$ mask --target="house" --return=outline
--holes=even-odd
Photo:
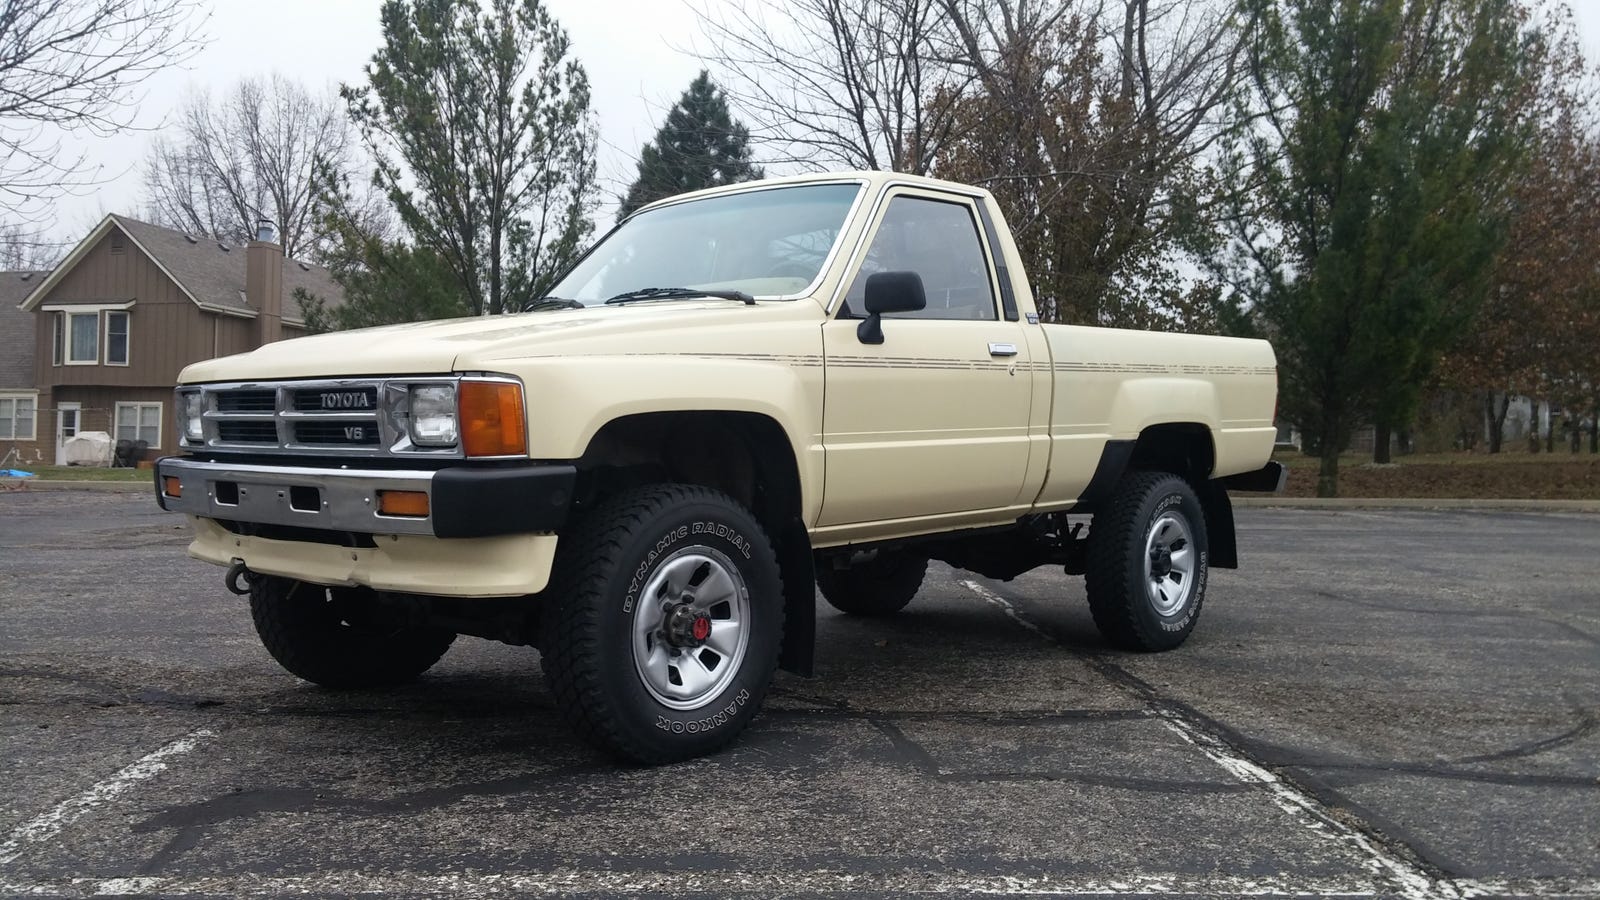
[[[34,368],[34,315],[20,309],[19,305],[48,273],[28,271],[0,271],[0,470],[44,461],[47,452],[54,452],[39,432],[39,399]]]
[[[65,462],[64,442],[82,431],[105,431],[115,439],[147,442],[146,458],[176,452],[171,392],[181,368],[198,360],[248,351],[268,342],[304,335],[306,329],[292,294],[299,288],[336,306],[343,294],[326,269],[286,258],[267,225],[259,239],[242,247],[110,214],[51,272],[26,279],[34,284],[16,308],[32,316],[32,388],[35,392],[35,446],[45,462]]]

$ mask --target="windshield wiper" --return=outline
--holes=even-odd
[[[741,291],[720,290],[679,287],[650,287],[618,294],[606,300],[606,304],[620,303],[637,300],[673,299],[703,297],[708,297],[738,301],[748,305],[756,305],[754,297]]]
[[[585,308],[584,304],[579,301],[555,297],[545,297],[523,303],[522,312],[532,312],[570,308]]]

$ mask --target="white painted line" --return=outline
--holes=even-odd
[[[1392,881],[1402,897],[1418,900],[1440,897],[1455,898],[1463,896],[1453,884],[1436,879],[1415,865],[1393,854],[1373,841],[1368,836],[1328,815],[1321,803],[1268,770],[1239,754],[1218,738],[1198,728],[1173,712],[1157,708],[1152,711],[1170,729],[1240,781],[1260,787],[1266,791],[1277,806],[1321,838],[1349,846],[1364,857],[1364,864],[1374,876]]]
[[[150,779],[167,769],[169,759],[191,752],[205,739],[214,733],[207,729],[201,729],[170,743],[143,757],[76,796],[62,802],[52,809],[17,826],[0,847],[0,865],[6,865],[18,858],[27,846],[52,838],[68,825],[127,791],[140,782]]]
[[[1276,805],[1320,838],[1347,846],[1359,854],[1370,874],[1395,888],[1407,900],[1457,899],[1469,896],[1463,884],[1436,878],[1409,861],[1392,853],[1362,832],[1331,816],[1316,799],[1270,771],[1240,754],[1224,741],[1172,710],[1156,707],[1149,711],[1166,726],[1240,781],[1257,786],[1266,792]],[[1053,642],[1054,638],[1037,624],[1030,621],[1003,597],[971,579],[960,583],[1027,629]]]
[[[34,882],[0,882],[0,894],[66,897],[122,896],[433,895],[469,898],[537,895],[668,893],[769,896],[777,894],[868,891],[900,895],[922,894],[1028,896],[1285,896],[1331,898],[1362,897],[1390,893],[1387,885],[1354,883],[1349,879],[1171,874],[1137,874],[1104,878],[1069,876],[972,876],[941,874],[854,874],[831,871],[788,872],[718,871],[630,872],[560,869],[545,873],[495,874],[452,874],[337,872],[298,876],[242,875],[146,876],[107,879],[79,878]],[[1585,897],[1600,893],[1600,879],[1535,879],[1523,881],[1457,882],[1464,898],[1490,894],[1550,898]]]

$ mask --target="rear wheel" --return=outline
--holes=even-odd
[[[863,563],[842,568],[834,568],[825,564],[818,566],[817,583],[825,598],[832,607],[848,614],[870,617],[891,615],[906,607],[920,589],[928,566],[928,557],[880,551],[876,557]]]
[[[626,760],[648,764],[671,762],[709,753],[731,742],[755,715],[774,676],[782,634],[783,598],[775,552],[758,523],[732,499],[708,488],[680,485],[654,485],[625,491],[584,515],[562,540],[542,621],[541,664],[561,712],[583,738]]]
[[[1111,643],[1123,649],[1148,652],[1172,649],[1183,643],[1195,627],[1203,602],[1208,574],[1208,546],[1203,512],[1192,488],[1185,480],[1171,473],[1136,471],[1124,477],[1105,508],[1093,518],[1088,548],[1086,588],[1093,617],[1100,632]]]
[[[282,667],[298,677],[328,688],[367,688],[389,686],[412,680],[435,664],[449,648],[457,635],[451,631],[411,624],[402,611],[380,605],[374,592],[365,588],[332,588],[285,578],[257,575],[250,581],[250,606],[256,630],[265,648]]]

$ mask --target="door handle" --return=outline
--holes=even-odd
[[[1015,343],[990,342],[988,345],[989,355],[997,357],[1011,357],[1018,355],[1018,349]]]

